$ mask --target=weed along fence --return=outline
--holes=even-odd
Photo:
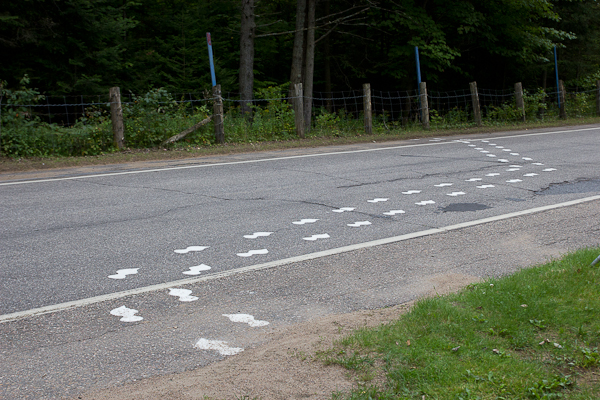
[[[484,126],[600,116],[600,80],[595,87],[584,90],[566,90],[561,80],[558,93],[540,90],[528,90],[517,83],[509,90],[490,90],[479,88],[474,81],[466,88],[443,92],[432,90],[423,81],[416,91],[377,91],[368,84],[357,90],[333,92],[316,92],[310,97],[305,96],[301,84],[296,85],[290,94],[288,84],[258,89],[250,103],[251,113],[242,115],[240,111],[242,101],[236,93],[222,93],[220,85],[214,86],[212,92],[184,93],[170,93],[161,87],[140,95],[123,92],[115,86],[105,95],[83,96],[43,96],[31,89],[12,91],[3,89],[0,99],[0,156],[93,155],[125,148],[195,147],[226,143],[272,141],[321,136],[351,136],[359,134],[396,134],[403,130],[463,128],[470,126]]]

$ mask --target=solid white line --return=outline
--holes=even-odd
[[[316,157],[335,155],[391,150],[403,148],[444,145],[458,143],[453,141],[443,141],[445,142],[424,143],[420,144],[395,146],[370,149],[354,150],[313,154],[279,157],[251,160],[215,163],[209,164],[169,167],[153,169],[118,172],[57,178],[51,178],[34,180],[6,182],[0,183],[0,186],[8,186],[26,184],[73,180],[102,177],[127,175],[166,171],[210,167],[232,165],[284,160],[301,158]],[[594,128],[586,128],[570,130],[541,132],[526,134],[493,137],[494,140],[500,139],[555,134],[562,133],[587,131],[600,129],[596,127]],[[488,140],[486,139],[469,139],[473,141]]]
[[[119,299],[129,296],[162,290],[174,287],[218,279],[240,274],[269,269],[285,265],[329,256],[361,249],[384,245],[436,234],[507,219],[580,204],[593,201],[600,200],[600,195],[579,199],[515,212],[437,228],[356,244],[303,255],[240,268],[230,270],[194,278],[190,278],[153,285],[74,301],[57,304],[14,313],[0,315],[0,323],[14,321],[19,319],[67,310],[101,302]]]

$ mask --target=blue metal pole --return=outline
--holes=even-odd
[[[560,94],[559,79],[558,74],[557,57],[557,53],[556,46],[554,46],[554,56],[555,66],[556,86],[557,90],[558,108],[560,109],[561,104],[560,103]]]
[[[212,81],[212,87],[216,86],[216,79],[214,67],[213,56],[211,39],[211,35],[208,31],[206,34],[208,46],[208,50],[209,56],[211,75]]]
[[[417,71],[417,76],[419,91],[420,91],[421,76],[420,65],[419,55],[418,46],[415,46],[416,67]]]

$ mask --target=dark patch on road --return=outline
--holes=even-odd
[[[484,204],[476,203],[453,203],[441,209],[442,212],[458,212],[477,211],[492,208]]]
[[[548,187],[535,192],[535,194],[540,195],[551,195],[566,194],[581,193],[600,192],[600,180],[590,180],[583,179],[573,182],[565,182],[556,184],[552,184]]]

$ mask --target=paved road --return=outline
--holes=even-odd
[[[264,330],[326,314],[394,304],[414,298],[426,277],[455,270],[460,259],[465,263],[460,273],[482,276],[509,272],[519,265],[489,258],[496,253],[503,258],[517,247],[544,249],[511,256],[523,265],[576,246],[598,244],[598,199],[600,191],[597,145],[600,129],[593,127],[419,140],[393,144],[357,146],[341,151],[314,150],[305,155],[269,154],[221,159],[218,163],[174,165],[154,171],[140,170],[118,171],[112,174],[61,176],[55,180],[9,181],[0,182],[0,313],[5,320],[14,319],[9,314],[106,295],[109,299],[69,310],[1,323],[2,356],[9,366],[0,377],[0,394],[8,398],[39,398],[65,395],[145,376],[192,368],[219,359],[219,353],[192,347],[200,338],[224,340],[233,348],[255,345],[265,339]],[[584,199],[582,204],[382,246],[360,248],[362,243],[389,238],[406,239],[414,233],[474,221]],[[242,274],[223,276],[244,268],[315,253],[331,254],[356,247],[354,251]],[[271,325],[237,323],[221,315],[249,314]],[[160,289],[128,297],[120,292],[163,284]],[[555,241],[541,245],[535,237],[545,233]],[[219,275],[225,277],[188,284],[190,279]]]

